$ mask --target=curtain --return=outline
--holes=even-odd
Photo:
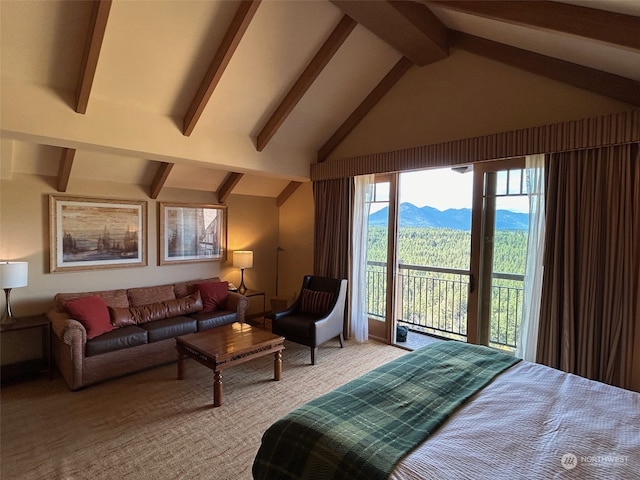
[[[351,287],[350,309],[351,313],[350,332],[359,343],[368,340],[368,319],[367,296],[366,268],[367,260],[368,229],[369,209],[375,175],[362,175],[354,178],[354,194],[352,228],[352,250],[353,254],[351,262]]]
[[[350,177],[341,179],[318,181],[313,183],[313,189],[315,209],[314,264],[314,275],[329,277],[348,280],[348,291],[352,290],[349,274],[350,258],[351,254],[350,245],[351,206],[352,202],[353,181]],[[347,314],[344,332],[345,337],[349,339],[350,322]]]
[[[314,182],[313,189],[315,208],[314,264],[314,274],[335,278],[348,278],[349,270],[349,248],[352,188],[352,178]]]
[[[546,227],[543,281],[537,359],[542,364],[628,389],[631,379],[634,328],[640,328],[637,294],[640,267],[640,153],[638,143],[550,155],[546,165]]]
[[[524,307],[517,345],[516,356],[528,361],[535,361],[536,356],[543,272],[543,261],[545,226],[544,171],[545,155],[540,155],[526,156],[525,170],[529,203],[529,226],[527,244],[527,253],[524,283]]]

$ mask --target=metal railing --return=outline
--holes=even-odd
[[[470,271],[464,270],[400,264],[398,268],[396,298],[396,319],[414,330],[455,339],[465,339]],[[494,273],[492,277],[492,301],[489,338],[490,345],[511,350],[515,349],[523,306],[523,275]],[[367,265],[366,277],[367,281],[368,315],[372,318],[384,319],[386,307],[386,263],[369,261]]]

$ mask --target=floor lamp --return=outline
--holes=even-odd
[[[2,316],[1,323],[11,323],[17,320],[13,315],[11,310],[10,297],[11,289],[16,288],[23,287],[28,285],[28,262],[0,262],[0,288],[3,288],[5,292],[6,302],[5,309]]]
[[[240,268],[241,270],[241,282],[238,291],[240,294],[244,294],[248,290],[244,283],[244,268],[253,268],[253,251],[233,251],[233,267]]]

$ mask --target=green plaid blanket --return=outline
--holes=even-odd
[[[445,421],[457,407],[492,380],[495,376],[520,360],[490,348],[453,341],[443,341],[412,352],[382,366],[341,387],[302,406],[274,423],[265,433],[253,466],[254,480],[300,479],[356,479],[371,480],[387,478],[397,462],[423,441]]]

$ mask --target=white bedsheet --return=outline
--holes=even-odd
[[[502,480],[507,479],[640,479],[640,394],[613,387],[529,362],[521,362],[502,374],[465,404],[437,431],[425,442],[400,462],[389,478],[393,480],[480,479]]]

